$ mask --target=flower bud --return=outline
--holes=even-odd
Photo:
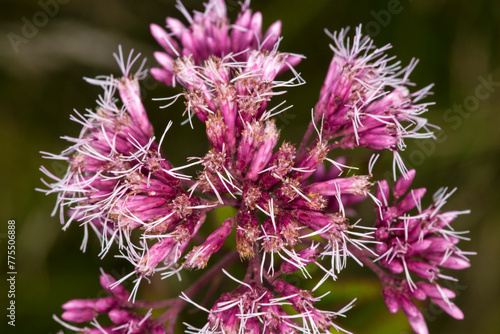
[[[79,323],[87,322],[93,319],[96,315],[95,311],[92,309],[86,308],[82,308],[80,309],[74,309],[66,311],[61,315],[62,318],[67,321]]]
[[[203,269],[206,265],[210,257],[219,250],[222,245],[233,229],[234,223],[234,219],[227,219],[221,226],[208,236],[206,240],[202,245],[194,247],[192,251],[186,256],[186,261],[184,262],[184,266],[189,269],[197,268],[198,269]]]

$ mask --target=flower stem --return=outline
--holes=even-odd
[[[178,298],[170,298],[172,299],[167,299],[159,301],[153,301],[139,300],[132,304],[130,306],[135,309],[142,309],[157,308],[161,308],[168,307],[176,303],[177,299]]]
[[[238,258],[237,252],[232,252],[227,254],[214,266],[209,270],[194,283],[189,289],[185,291],[185,295],[189,298],[191,298],[202,288],[209,283],[210,283],[214,276],[220,273],[221,269],[228,266],[231,263]],[[160,316],[156,320],[163,323],[168,322],[167,334],[173,334],[175,330],[175,326],[177,322],[177,318],[187,302],[183,299],[177,298],[173,299],[167,300],[164,302],[172,306]],[[169,303],[166,301],[173,301]]]
[[[379,278],[382,284],[384,285],[384,283],[391,280],[391,275],[386,272],[373,262],[369,255],[372,254],[363,249],[359,249],[351,245],[349,245],[349,251],[359,260],[374,272]]]
[[[311,121],[308,126],[306,133],[305,133],[301,143],[297,152],[297,160],[300,161],[305,153],[305,149],[313,132],[314,132],[314,125],[313,121]]]

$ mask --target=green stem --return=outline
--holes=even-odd
[[[200,291],[205,285],[209,284],[214,277],[219,274],[221,269],[227,267],[231,263],[238,258],[237,252],[232,252],[227,254],[214,266],[210,269],[185,291],[185,295],[190,299]],[[173,299],[163,301],[171,307],[155,320],[162,323],[168,322],[167,333],[172,334],[174,333],[177,322],[177,318],[187,302],[184,299],[176,298],[171,302],[166,303]]]

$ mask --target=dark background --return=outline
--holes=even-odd
[[[500,329],[500,259],[500,197],[499,192],[500,86],[494,86],[488,97],[477,99],[476,94],[482,78],[500,82],[500,2],[492,0],[358,1],[334,0],[298,1],[255,1],[251,7],[263,13],[265,27],[280,18],[283,22],[283,40],[281,49],[308,56],[298,68],[308,85],[295,88],[286,96],[287,104],[293,104],[288,124],[282,131],[282,137],[295,142],[299,141],[316,100],[332,54],[328,47],[329,40],[322,29],[334,30],[363,23],[378,45],[393,44],[390,53],[406,64],[414,57],[421,60],[411,77],[419,88],[435,82],[433,99],[436,103],[427,115],[430,121],[443,129],[440,142],[420,146],[411,141],[403,156],[418,170],[415,185],[428,187],[429,195],[442,186],[458,189],[445,208],[449,210],[471,209],[471,214],[459,217],[454,226],[459,230],[470,230],[471,242],[461,242],[461,249],[479,252],[471,260],[472,268],[455,274],[461,281],[451,286],[458,294],[455,302],[466,313],[463,322],[431,309],[426,312],[431,333],[497,333]],[[83,232],[75,225],[65,232],[61,231],[58,218],[50,215],[56,196],[47,197],[33,189],[42,186],[38,169],[42,164],[60,175],[62,168],[60,164],[42,160],[38,151],[60,152],[67,145],[59,137],[65,135],[77,136],[79,127],[68,119],[72,109],[93,108],[99,89],[85,83],[82,78],[119,72],[112,55],[120,43],[127,50],[134,48],[148,58],[148,66],[154,66],[153,51],[159,49],[149,32],[149,23],[163,24],[166,16],[180,17],[172,1],[64,0],[47,20],[43,20],[43,7],[36,1],[0,0],[0,182],[1,254],[5,254],[7,219],[15,219],[17,236],[16,327],[1,332],[16,333],[56,333],[61,327],[50,318],[61,313],[60,305],[72,298],[95,298],[100,290],[97,277],[99,266],[119,277],[131,269],[122,261],[109,256],[103,261],[97,260],[98,246],[92,237],[86,254],[79,252]],[[341,323],[348,329],[360,333],[410,333],[403,315],[389,315],[380,296],[377,283],[370,272],[357,279],[359,270],[354,269],[341,274],[339,281],[333,284],[332,302],[347,303],[354,296],[359,296],[357,305]],[[151,97],[171,96],[176,91],[149,83],[143,93],[156,133],[161,133],[170,118],[175,122],[165,146],[166,155],[175,163],[182,164],[187,156],[200,155],[206,148],[201,123],[195,131],[180,125],[182,104],[178,103],[169,110],[160,110]],[[40,26],[15,51],[7,36],[10,32],[21,35],[25,21],[35,22]],[[176,282],[155,280],[141,291],[144,296],[152,295],[154,290],[175,295],[180,290]],[[5,311],[7,286],[2,278],[0,308]],[[463,105],[467,114],[445,113],[455,105]],[[183,1],[188,9],[202,9],[200,1]],[[380,164],[390,169],[390,154],[384,154]],[[0,328],[6,328],[6,318],[1,311]],[[6,256],[1,255],[0,262],[4,273]],[[238,9],[232,4],[231,18],[235,17]],[[195,146],[187,142],[203,143]]]

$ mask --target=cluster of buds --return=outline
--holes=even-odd
[[[139,56],[115,55],[122,71],[122,78],[100,77],[86,81],[104,88],[96,109],[72,117],[84,127],[78,138],[65,137],[72,145],[58,155],[46,153],[47,158],[68,161],[67,174],[60,178],[43,167],[43,172],[51,179],[45,192],[58,194],[57,207],[65,229],[74,221],[85,228],[84,249],[89,228],[100,238],[103,256],[116,245],[121,256],[134,264],[132,272],[112,284],[102,284],[114,297],[88,301],[72,301],[64,305],[63,320],[84,323],[106,312],[112,322],[134,333],[173,333],[179,313],[188,301],[208,313],[208,323],[202,328],[188,327],[188,333],[317,333],[343,329],[333,321],[352,307],[353,301],[338,311],[321,311],[313,305],[322,298],[313,296],[316,290],[327,278],[335,280],[350,258],[373,269],[382,279],[384,296],[391,313],[401,307],[417,333],[425,333],[425,322],[410,298],[423,299],[427,297],[458,319],[461,311],[449,301],[453,293],[434,282],[439,278],[447,278],[438,267],[460,269],[468,266],[466,255],[455,246],[461,236],[448,228],[458,212],[439,213],[448,196],[442,191],[429,209],[421,210],[422,189],[414,191],[398,202],[410,185],[414,172],[407,173],[395,185],[393,206],[388,206],[389,190],[386,180],[380,181],[376,195],[371,194],[373,158],[366,174],[344,176],[345,158],[328,158],[329,151],[361,146],[376,150],[387,149],[395,153],[395,162],[405,171],[397,152],[404,150],[404,138],[431,137],[426,120],[420,117],[430,103],[418,103],[429,94],[430,86],[415,93],[408,92],[408,77],[417,61],[403,69],[384,53],[390,46],[377,49],[370,38],[362,35],[360,26],[350,44],[346,29],[332,35],[334,55],[310,124],[299,147],[286,141],[280,142],[275,116],[287,110],[280,103],[270,108],[271,100],[286,88],[304,84],[303,80],[294,68],[304,57],[279,51],[281,23],[276,21],[263,35],[261,13],[252,13],[246,0],[235,22],[230,25],[224,0],[211,0],[205,6],[207,10],[190,15],[180,1],[177,6],[189,22],[188,27],[175,18],[167,18],[167,30],[153,24],[150,31],[165,51],[154,54],[161,67],[149,71],[157,80],[171,86],[182,85],[183,92],[165,100],[185,99],[185,112],[192,127],[198,120],[205,124],[208,150],[204,156],[190,158],[185,166],[173,166],[161,151],[169,127],[157,141],[140,96],[140,82],[147,74],[142,65],[133,73],[132,69]],[[178,301],[166,300],[163,305],[171,307],[156,321],[130,313],[135,304],[157,306],[135,301],[140,281],[162,271],[164,278],[182,273],[182,269],[205,269],[209,270]],[[210,309],[194,301],[197,292],[221,271],[239,285],[234,291],[223,294]],[[349,220],[356,202],[372,199],[380,215],[374,226],[362,226]],[[322,276],[313,290],[303,290],[285,281],[281,275],[295,274],[313,278],[307,269],[316,264]],[[205,223],[209,211],[231,206],[236,213],[213,228]],[[233,278],[224,268],[238,259],[248,267],[244,279]],[[120,283],[133,275],[136,283],[131,293],[122,291]],[[195,165],[198,169],[194,176],[179,172]],[[284,73],[292,74],[290,79],[281,81],[276,77]],[[236,245],[227,245],[226,241],[234,232]],[[217,253],[228,253],[218,262],[211,258]],[[427,281],[413,282],[410,271]],[[406,213],[415,207],[420,211],[415,217]],[[168,329],[159,326],[161,321],[169,323]]]
[[[443,188],[435,194],[433,204],[427,208],[422,208],[421,200],[426,192],[424,188],[410,190],[407,194],[415,175],[415,171],[411,170],[396,182],[392,192],[393,202],[389,205],[390,195],[390,188],[385,180],[380,181],[376,195],[382,204],[379,209],[375,237],[378,242],[375,248],[378,255],[376,261],[389,272],[381,276],[383,286],[383,295],[390,311],[394,313],[401,307],[415,331],[419,333],[426,333],[427,329],[423,315],[410,299],[424,300],[428,297],[434,303],[456,319],[463,319],[463,314],[459,308],[449,300],[455,297],[454,292],[441,286],[437,281],[441,279],[448,280],[456,280],[442,273],[442,268],[457,270],[468,268],[470,264],[467,256],[473,253],[460,250],[456,245],[460,239],[464,239],[460,232],[454,231],[450,224],[461,214],[468,213],[455,211],[441,212],[442,208],[452,193]],[[408,211],[417,208],[417,215],[410,215]],[[416,282],[412,277],[412,273],[422,280]]]
[[[215,57],[221,59],[231,55],[232,59],[239,61],[248,61],[249,50],[271,51],[279,40],[281,31],[281,21],[276,21],[270,26],[263,36],[262,31],[262,16],[260,12],[253,13],[249,7],[250,1],[246,0],[243,4],[235,23],[230,24],[227,14],[227,10],[224,0],[213,0],[205,5],[206,9],[203,13],[195,11],[194,16],[190,14],[180,1],[177,2],[177,7],[183,14],[190,24],[186,27],[182,22],[175,18],[169,17],[165,20],[168,32],[156,24],[151,24],[151,33],[166,52],[155,52],[155,58],[162,67],[151,69],[151,74],[159,81],[171,86],[175,86],[176,80],[176,58],[189,57],[194,65],[202,65],[208,58]],[[300,61],[300,56],[289,57],[290,64],[295,65]]]
[[[104,290],[110,294],[110,296],[96,299],[78,299],[70,300],[61,306],[66,311],[60,316],[64,321],[54,316],[56,320],[69,329],[87,334],[102,334],[121,333],[125,334],[140,333],[162,334],[166,333],[165,325],[151,318],[151,310],[144,315],[139,315],[132,311],[136,308],[140,308],[139,303],[131,303],[128,301],[130,294],[122,285],[116,284],[114,277],[106,273],[102,272],[100,276],[100,283]],[[101,326],[97,320],[97,316],[106,314],[113,325],[111,326]],[[90,322],[93,327],[78,328],[65,322],[82,323]]]

